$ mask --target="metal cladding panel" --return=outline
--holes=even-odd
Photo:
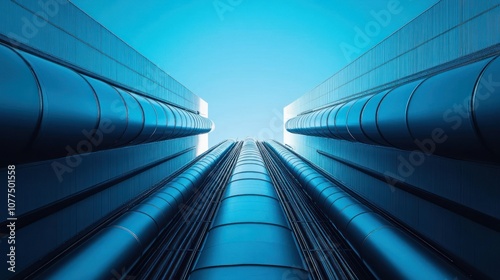
[[[183,111],[181,111],[182,121],[183,124],[181,128],[181,135],[188,135],[190,130],[190,126],[194,125],[190,122],[190,118],[187,116],[189,115],[187,112]]]
[[[290,229],[280,226],[257,223],[243,223],[243,224],[215,227],[210,230],[194,270],[216,267],[231,266],[239,266],[243,268],[250,265],[271,266],[278,267],[303,269],[303,262],[298,253],[296,244],[291,233]]]
[[[265,196],[272,197],[277,199],[276,193],[273,189],[272,183],[268,182],[268,183],[261,181],[256,185],[254,181],[248,180],[241,180],[229,183],[227,187],[224,196],[225,200],[230,197],[244,195],[252,195]]]
[[[234,224],[239,223],[260,223],[271,224],[288,228],[288,224],[286,218],[282,214],[282,210],[278,200],[275,198],[267,197],[263,197],[253,194],[251,195],[242,195],[230,197],[223,200],[220,206],[219,211],[227,214],[223,215],[218,215],[212,224],[212,228],[214,227]]]
[[[59,65],[21,51],[18,51],[29,64],[35,74],[39,83],[42,96],[42,118],[38,132],[32,146],[36,151],[45,154],[56,156],[60,156],[65,154],[65,147],[69,145],[75,148],[80,141],[85,139],[83,132],[97,129],[99,121],[99,108],[97,98],[93,90],[87,82],[79,75],[75,72]]]
[[[14,51],[0,44],[0,77],[0,117],[0,126],[4,131],[0,136],[0,145],[3,147],[8,147],[8,151],[2,149],[0,158],[9,155],[18,153],[27,147],[30,141],[35,134],[41,117],[42,99],[37,80],[27,63]],[[16,137],[11,137],[11,135],[16,135]],[[11,120],[17,120],[15,123]],[[17,102],[21,100],[24,102]]]
[[[494,152],[497,156],[500,155],[500,115],[498,111],[500,107],[500,57],[496,57],[491,63],[489,63],[482,73],[475,88],[472,99],[473,120],[479,135],[489,150]]]
[[[353,219],[357,216],[370,211],[370,210],[366,208],[363,204],[359,203],[355,203],[350,205],[343,208],[339,214],[336,220],[336,225],[338,229],[342,231],[346,230],[349,225]],[[340,192],[340,189],[336,190]]]
[[[241,280],[270,279],[293,279],[299,277],[298,279],[308,279],[308,273],[297,269],[292,269],[285,267],[282,268],[278,267],[269,267],[257,265],[249,265],[244,267],[240,266],[234,267],[213,267],[200,269],[192,272],[189,279],[194,280],[216,279],[221,280],[234,280],[235,278]]]
[[[352,106],[356,101],[357,100],[352,100],[344,105],[338,112],[335,119],[335,124],[336,132],[337,130],[339,136],[344,139],[349,141],[353,141],[354,140],[349,133],[347,125],[347,118],[350,110]]]
[[[316,190],[316,196],[315,198],[322,207],[326,207],[330,204],[327,203],[329,203],[327,199],[332,195],[342,191],[341,189],[335,186],[334,186],[330,183],[326,184],[324,183],[320,185],[315,185],[318,186],[312,190]]]
[[[290,227],[266,169],[262,158],[255,142],[246,140],[243,145],[234,170],[225,191],[205,241],[191,274],[191,279],[219,279],[230,273],[248,278],[248,273],[255,275],[257,266],[270,275],[281,275],[292,270],[300,270],[308,280],[309,276]]]
[[[318,129],[319,131],[319,135],[324,137],[328,137],[329,132],[327,123],[330,111],[329,108],[326,108],[321,110],[321,114],[319,120],[319,125]]]
[[[168,222],[170,217],[165,210],[166,207],[172,207],[169,203],[162,199],[157,197],[153,198],[149,198],[133,208],[132,211],[143,213],[149,216],[154,220],[155,224],[158,229],[162,229]]]
[[[377,113],[380,102],[389,91],[383,91],[377,94],[376,94],[371,98],[367,101],[361,113],[361,126],[362,130],[366,136],[368,138],[372,141],[380,145],[389,145],[383,138],[377,126]]]
[[[270,178],[269,175],[257,172],[242,172],[240,173],[234,174],[231,176],[231,180],[232,182],[240,180],[248,180],[252,181],[256,184],[260,183],[257,181],[266,181],[270,182]],[[248,178],[248,174],[245,173],[252,173],[252,178]]]
[[[336,128],[336,118],[339,111],[345,104],[346,103],[337,105],[331,109],[327,122],[327,126],[329,133],[329,137],[340,139],[341,139],[338,132]]]
[[[173,111],[174,124],[174,128],[172,132],[171,137],[175,138],[180,136],[181,128],[183,124],[182,123],[181,111],[174,107],[171,107],[172,113]]]
[[[118,107],[122,104],[117,104],[116,109],[122,111],[126,111],[127,117],[127,126],[126,130],[122,136],[119,140],[118,145],[127,145],[133,142],[140,134],[143,128],[144,124],[144,115],[143,110],[136,98],[133,97],[129,92],[116,88],[116,90],[120,93],[122,97],[125,102],[125,107]]]
[[[132,235],[125,229],[118,227],[108,227],[101,232],[99,242],[96,246],[89,246],[92,240],[87,241],[78,247],[75,252],[76,257],[68,261],[66,259],[56,264],[57,265],[65,261],[64,265],[60,266],[60,269],[48,275],[37,277],[42,279],[71,279],[67,276],[73,275],[72,279],[104,279],[103,275],[111,275],[110,268],[114,269],[118,267],[123,267],[122,263],[130,263],[135,261],[135,256],[142,252],[142,247]]]
[[[175,131],[176,120],[175,119],[174,113],[171,106],[167,106],[166,104],[160,104],[163,108],[165,110],[167,122],[166,125],[166,130],[163,138],[172,138],[173,134]]]
[[[420,85],[413,94],[409,102],[407,111],[408,123],[411,133],[415,139],[436,139],[436,134],[440,134],[439,141],[445,142],[436,146],[435,154],[446,155],[461,158],[480,158],[487,154],[476,132],[471,112],[472,96],[476,83],[482,70],[491,59],[490,58],[448,71],[439,74],[429,78]]]
[[[243,163],[236,166],[233,171],[233,174],[235,174],[243,172],[253,172],[266,174],[267,172],[267,170],[264,165],[258,164],[256,164],[261,162],[256,161],[254,162],[243,162]]]
[[[125,102],[122,96],[117,91],[115,88],[99,80],[86,76],[82,75],[91,86],[96,94],[99,101],[100,119],[98,130],[103,134],[102,141],[98,146],[98,148],[112,147],[112,146],[117,145],[117,141],[121,138],[127,127],[127,114]]]
[[[156,223],[154,219],[150,216],[144,213],[131,210],[120,216],[117,220],[112,223],[111,227],[115,227],[122,228],[130,233],[137,241],[141,246],[142,251],[146,249],[150,243],[154,240],[161,230]]]
[[[405,251],[413,251],[421,245],[411,239],[409,242],[402,242],[397,237],[400,233],[398,229],[392,228],[381,228],[368,235],[363,243],[363,252],[360,253],[365,256],[366,262],[376,263],[381,267],[386,266],[387,268],[395,266],[399,263],[406,263],[410,264],[404,270],[392,271],[385,271],[384,273],[391,275],[391,279],[411,279],[418,275],[423,275],[423,271],[425,270],[425,274],[434,276],[435,277],[426,279],[448,279],[449,273],[445,270],[435,266],[428,266],[428,260],[415,258],[410,254],[398,255],[398,252]],[[383,249],[385,254],[380,254],[381,249],[379,244],[392,244]],[[457,274],[455,277],[460,278]]]
[[[164,109],[160,104],[158,101],[149,99],[148,102],[150,102],[152,106],[155,111],[157,120],[157,125],[154,134],[151,136],[150,141],[157,141],[166,139],[167,138],[163,138],[166,132],[167,126],[166,127],[167,122],[167,118],[166,113]]]
[[[175,120],[178,121],[178,125],[179,124],[176,129],[178,130],[178,134],[176,135],[180,136],[184,135],[186,132],[187,121],[187,117],[185,113],[181,110],[176,108],[174,109],[178,111],[178,118]]]
[[[168,207],[177,208],[178,208],[180,204],[179,202],[181,198],[179,197],[181,196],[180,192],[176,189],[172,187],[167,188],[169,189],[161,189],[156,193],[155,198],[157,198],[162,200],[166,202],[171,206]]]
[[[152,104],[145,98],[141,96],[130,93],[138,102],[143,112],[144,120],[144,124],[140,134],[132,143],[133,144],[148,142],[152,141],[152,136],[154,135],[158,125],[157,120],[157,115],[154,109]]]
[[[398,87],[388,92],[384,97],[380,103],[377,111],[376,118],[377,126],[382,136],[388,143],[394,147],[402,149],[412,149],[416,148],[413,138],[409,131],[407,123],[407,108],[410,97],[414,91],[423,80],[419,80]]]
[[[364,133],[361,126],[361,114],[365,106],[368,101],[372,96],[373,95],[366,96],[359,99],[352,105],[347,117],[347,127],[348,131],[352,138],[356,141],[370,144],[374,142],[369,139]]]
[[[390,224],[378,215],[374,215],[365,205],[363,210],[359,209],[359,213],[352,217],[345,230],[351,237],[349,240],[354,247],[359,248],[363,248],[365,239],[373,232],[385,227],[393,227]],[[381,243],[380,246],[383,247],[390,247],[385,243]],[[379,257],[383,257],[380,254]]]

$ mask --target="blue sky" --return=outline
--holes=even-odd
[[[248,136],[257,138],[282,140],[282,111],[284,107],[332,75],[358,56],[379,42],[432,5],[437,0],[376,0],[368,1],[322,0],[269,1],[259,0],[151,0],[147,1],[127,0],[71,0],[78,6],[207,102],[209,106],[209,117],[216,123],[216,129],[209,134],[209,147],[227,138],[244,138]]]

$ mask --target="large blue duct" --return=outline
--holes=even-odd
[[[197,114],[172,106],[161,101],[122,89],[79,73],[73,70],[50,61],[0,44],[0,118],[0,127],[4,130],[0,137],[0,161],[7,161],[11,163],[60,157],[71,153],[86,153],[94,151],[188,136],[209,132],[212,128],[212,121]]]
[[[500,115],[497,110],[500,106],[500,97],[498,85],[500,80],[500,56],[485,59],[387,90],[297,116],[287,121],[286,128],[290,133],[324,137],[376,145],[387,146],[407,150],[421,149],[426,153],[461,159],[488,161],[497,163],[500,156]]]
[[[301,271],[301,275],[309,276],[288,222],[255,141],[246,140],[243,145],[241,152],[220,204],[218,211],[215,216],[204,244],[190,276],[191,280],[228,279],[284,279],[295,271]]]

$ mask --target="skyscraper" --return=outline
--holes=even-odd
[[[495,277],[500,271],[496,261],[500,247],[499,168],[498,142],[500,135],[498,121],[500,68],[499,51],[500,36],[498,22],[500,9],[498,1],[440,1],[426,11],[315,88],[285,108],[286,131],[284,142],[296,152],[319,166],[351,190],[365,199],[368,203],[393,217],[420,238],[446,255],[456,263],[478,277]]]
[[[208,104],[68,1],[1,1],[0,6],[2,13],[0,28],[0,109],[2,133],[0,137],[0,160],[3,168],[15,164],[15,195],[10,202],[17,241],[15,245],[15,271],[18,272],[35,263],[55,249],[67,246],[68,242],[91,229],[93,225],[166,178],[207,149],[207,133],[214,125],[208,118]],[[7,196],[2,204],[2,234],[4,238],[9,235],[7,205]],[[11,257],[4,254],[12,245],[2,238],[2,263],[6,263]],[[1,275],[10,276],[9,271],[2,269]]]

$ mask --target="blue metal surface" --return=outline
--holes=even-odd
[[[483,161],[476,155],[471,158],[460,151],[452,158],[435,151],[442,144],[426,138],[420,140],[417,148],[401,149],[400,145],[407,143],[406,131],[391,129],[389,123],[401,128],[405,118],[401,113],[403,103],[397,104],[397,115],[380,118],[380,132],[377,126],[376,117],[378,102],[368,102],[361,97],[371,98],[384,90],[389,90],[500,54],[500,26],[498,22],[500,11],[500,1],[441,0],[420,15],[362,54],[329,78],[284,108],[284,121],[313,111],[333,107],[354,99],[358,99],[349,112],[348,119],[348,130],[358,142],[343,141],[333,137],[308,137],[306,133],[299,135],[285,130],[283,143],[342,182],[351,190],[396,218],[444,252],[476,279],[498,278],[500,267],[496,263],[499,258],[500,235],[489,227],[483,226],[480,216],[475,219],[451,212],[447,207],[442,207],[397,187],[389,178],[376,179],[354,168],[345,162],[385,175],[391,176],[414,186],[419,190],[496,218],[500,219],[499,157],[500,129],[498,116],[499,96],[497,58],[487,65],[466,102],[472,101],[469,106],[459,101],[447,117],[453,119],[442,129],[449,129],[462,120],[465,129],[472,122],[478,136],[471,147],[477,147],[477,141],[497,157]],[[466,81],[458,78],[449,81],[449,89]],[[433,90],[434,95],[451,100],[449,94]],[[433,103],[427,102],[419,107],[426,111]],[[465,140],[461,145],[465,151],[470,150]],[[396,141],[398,130],[403,138]],[[388,138],[389,144],[383,140],[382,135]],[[455,93],[461,96],[463,88]],[[461,106],[466,112],[463,119]],[[335,156],[330,158],[321,152]],[[463,139],[471,140],[469,135]],[[457,132],[449,134],[455,137]]]
[[[323,82],[287,106],[284,114],[291,117],[313,109],[351,99],[360,93],[370,94],[427,76],[460,64],[488,53],[492,49],[500,50],[500,25],[497,24],[500,11],[500,0],[483,1],[465,0],[458,1],[452,0],[441,0],[417,17],[371,48],[360,50],[358,58],[354,56],[344,62],[348,64]],[[490,36],[479,36],[486,33]]]
[[[139,204],[122,215],[109,226],[103,229],[90,239],[81,245],[39,276],[40,279],[108,279],[113,276],[112,271],[127,271],[149,247],[175,214],[179,211],[179,206],[187,201],[205,177],[234,144],[234,142],[226,141],[196,163]]]
[[[500,73],[497,56],[494,63],[490,63],[494,58],[489,58],[444,72],[424,79],[411,82],[389,90],[382,91],[372,96],[367,96],[331,107],[295,117],[287,121],[286,128],[289,132],[307,135],[319,136],[386,146],[408,150],[420,148],[415,143],[428,139],[437,143],[434,153],[443,156],[471,160],[497,161],[500,155],[498,146],[499,132],[498,127],[492,124],[500,122],[500,117],[496,112],[500,105],[500,101],[494,93],[495,81],[500,80]],[[326,118],[322,115],[330,110],[329,116]],[[493,158],[491,153],[497,153]]]
[[[301,274],[307,275],[305,266],[295,240],[257,146],[254,141],[246,140],[243,145],[241,152],[218,209],[202,249],[191,273],[190,279],[281,279],[294,270],[301,270]]]
[[[32,71],[24,60],[16,53],[9,48],[0,45],[0,86],[0,115],[0,127],[5,130],[0,135],[0,144],[9,149],[4,149],[5,156],[10,157],[21,152],[26,148],[34,136],[34,132],[41,120],[42,108],[40,88]],[[11,121],[17,119],[17,124]],[[16,138],[11,136],[16,134]],[[24,102],[17,102],[20,100]]]
[[[193,112],[200,111],[203,116],[207,113],[204,101],[126,43],[67,0],[49,0],[42,2],[27,0],[9,0],[0,2],[0,9],[3,15],[0,19],[0,39],[10,45],[32,50],[50,56],[65,65],[69,65],[93,77],[102,77],[104,81],[112,83],[133,92],[137,92],[189,110]],[[35,25],[32,20],[37,20]]]
[[[20,131],[16,136],[16,143],[4,137],[0,138],[0,152],[2,159],[11,163],[27,161],[28,157],[33,160],[61,157],[68,153],[68,146],[80,154],[99,150],[207,133],[212,129],[212,121],[198,115],[125,90],[114,87],[103,82],[80,74],[70,69],[25,52],[0,45],[0,58],[3,62],[1,71],[17,77],[2,83],[2,89],[12,93],[0,95],[1,106],[6,109],[0,111],[0,119],[9,120],[5,127],[13,127],[13,131]],[[22,103],[18,98],[13,98],[14,92],[21,92],[24,98]]]
[[[0,124],[2,131],[0,138],[0,169],[6,164],[16,164],[17,190],[16,214],[23,218],[29,214],[46,213],[35,219],[25,219],[17,224],[16,235],[22,242],[16,243],[16,274],[3,269],[0,273],[0,280],[24,274],[51,252],[61,248],[90,229],[90,227],[170,175],[206,149],[206,137],[198,137],[194,134],[207,132],[212,125],[208,118],[208,106],[205,102],[177,81],[67,0],[37,2],[29,0],[0,1],[1,16],[0,21]],[[142,107],[128,108],[118,88],[126,98],[136,94],[158,103],[167,116],[165,121],[155,108],[157,125],[154,134],[142,145],[129,145],[137,137],[142,137],[143,123],[133,123],[142,118]],[[43,93],[39,79],[44,73],[35,73],[32,65],[26,62],[16,49],[50,62],[40,63],[41,67],[58,71],[52,76],[44,77],[44,81],[57,81],[61,89]],[[192,127],[188,133],[178,133],[184,124],[173,118],[172,107],[192,114],[191,118],[198,120],[198,128]],[[45,141],[52,137],[53,142],[37,143],[50,148],[36,151],[32,147],[39,132],[43,133]],[[91,137],[96,128],[107,133],[93,135],[92,153],[81,153],[88,145],[84,132]],[[167,160],[127,179],[123,175],[143,168],[162,159]],[[73,198],[96,187],[106,185],[100,191],[75,202]],[[44,102],[44,97],[62,95],[60,102],[53,99],[50,104]],[[0,241],[0,251],[6,251],[10,245]],[[34,27],[32,19],[36,21],[36,30],[26,31],[26,26]],[[1,255],[0,260],[4,264],[9,256]],[[2,224],[6,223],[7,213],[2,214]],[[55,158],[54,152],[62,149],[59,157]],[[177,136],[194,135],[173,139],[174,131]],[[163,127],[163,137],[156,136]],[[57,135],[50,135],[49,131],[57,131]],[[57,115],[70,111],[61,118]],[[50,119],[42,114],[50,113]],[[97,122],[89,124],[97,116]],[[75,131],[80,134],[73,138]],[[61,209],[53,206],[64,205]],[[44,131],[40,131],[43,122]],[[92,106],[88,111],[85,106]]]
[[[19,51],[19,53],[27,62],[33,70],[41,92],[42,114],[40,126],[36,130],[36,135],[34,140],[30,147],[34,152],[51,157],[56,157],[67,153],[64,148],[68,145],[75,148],[84,137],[82,131],[91,131],[97,128],[99,117],[99,110],[97,98],[89,84],[79,75],[74,71],[35,56]],[[9,116],[2,116],[2,118],[9,118]],[[1,149],[10,149],[5,146]],[[70,104],[78,104],[76,107]],[[11,121],[15,123],[16,119]]]
[[[491,58],[444,72],[426,79],[415,91],[408,102],[407,109],[407,121],[409,129],[414,139],[435,139],[436,131],[441,131],[441,138],[447,137],[444,143],[438,142],[435,153],[446,156],[467,159],[487,159],[491,154],[481,142],[476,132],[477,129],[472,119],[472,110],[471,105],[475,87],[481,73]],[[496,110],[488,113],[493,118],[500,120],[500,116]],[[500,71],[494,74],[494,80],[500,80]]]
[[[462,279],[464,275],[427,248],[420,244],[408,235],[354,198],[338,186],[329,181],[305,162],[283,147],[275,143],[267,142],[266,144],[275,152],[312,198],[318,204],[348,241],[354,249],[376,276],[382,279],[456,279]]]
[[[500,107],[500,95],[498,91],[499,82],[498,78],[500,74],[500,57],[497,57],[486,67],[480,77],[473,94],[472,101],[472,118],[480,138],[482,139],[487,147],[496,154],[500,154],[500,123],[498,111]]]

